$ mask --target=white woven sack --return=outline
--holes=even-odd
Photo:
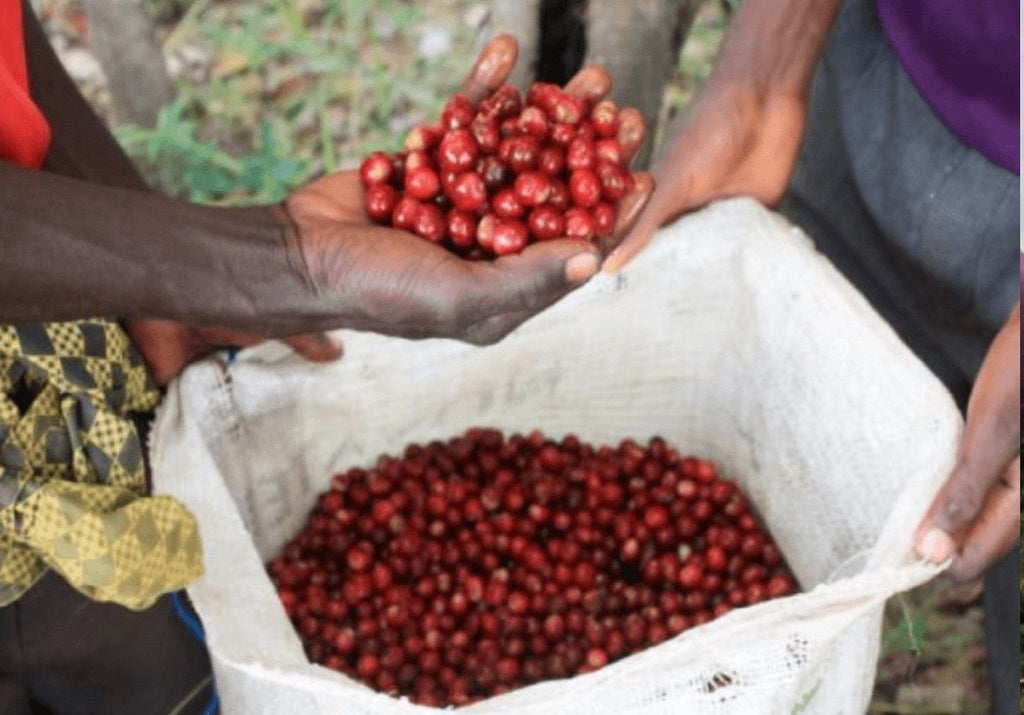
[[[185,502],[201,523],[207,572],[189,591],[203,619],[226,714],[410,713],[430,710],[379,694],[337,673],[308,663],[261,564],[302,527],[309,510],[334,473],[401,449],[409,442],[451,437],[476,424],[523,432],[536,427],[555,437],[571,431],[596,444],[661,434],[684,451],[711,458],[749,493],[806,592],[741,610],[588,675],[533,685],[465,708],[466,713],[737,713],[863,713],[873,686],[883,602],[891,595],[925,581],[937,572],[911,558],[911,534],[952,463],[961,420],[948,394],[864,301],[798,231],[749,200],[717,204],[670,227],[618,277],[600,276],[496,345],[481,349],[446,340],[410,341],[346,333],[346,357],[334,366],[310,366],[275,345],[245,352],[230,366],[212,360],[193,366],[173,385],[157,419],[153,439],[155,485]]]

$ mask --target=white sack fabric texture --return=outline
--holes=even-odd
[[[483,349],[444,340],[408,341],[358,333],[345,333],[346,357],[334,365],[313,367],[274,344],[244,352],[229,367],[213,360],[194,365],[171,387],[153,432],[154,477],[158,491],[174,495],[193,511],[202,527],[206,574],[188,590],[204,622],[224,710],[228,714],[427,713],[430,709],[379,694],[341,674],[309,663],[262,567],[302,526],[317,497],[337,471],[372,464],[381,453],[397,453],[409,443],[449,438],[476,424],[523,432],[537,428],[556,438],[570,431],[597,445],[661,435],[684,452],[712,459],[748,493],[806,592],[737,611],[588,675],[538,684],[465,707],[465,713],[565,714],[682,713],[689,714],[864,713],[872,691],[884,600],[937,574],[912,558],[912,538],[916,525],[953,462],[962,421],[948,393],[799,231],[750,200],[731,200],[684,218],[668,228],[621,275],[598,277],[494,346]]]

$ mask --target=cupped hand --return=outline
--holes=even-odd
[[[323,316],[324,324],[410,337],[446,336],[481,344],[496,341],[537,312],[551,304],[596,273],[602,252],[610,249],[632,226],[654,187],[649,174],[634,173],[635,189],[621,201],[614,234],[596,247],[564,239],[530,247],[520,255],[501,258],[491,262],[467,262],[410,234],[371,224],[363,210],[363,189],[354,171],[343,171],[312,182],[285,201],[309,274],[319,294],[328,294],[337,310]],[[136,320],[126,324],[158,383],[166,384],[190,362],[220,347],[252,345],[266,338],[261,335],[216,327],[195,327],[167,320]],[[518,48],[514,39],[506,35],[496,37],[482,50],[461,90],[474,104],[505,82],[517,59]],[[338,358],[342,348],[323,332],[311,332],[284,339],[285,343],[310,360],[320,362]],[[602,68],[586,67],[568,84],[567,90],[596,102],[610,92],[611,78]],[[625,157],[632,158],[644,139],[644,123],[636,109],[621,111],[619,140]]]
[[[745,85],[721,84],[710,82],[698,98],[655,173],[657,188],[633,229],[604,262],[604,271],[618,271],[647,245],[659,227],[685,213],[719,199],[748,195],[771,207],[780,202],[796,163],[806,119],[806,100],[799,95],[780,93],[760,93]]]
[[[356,171],[342,171],[311,183],[285,201],[310,275],[318,290],[336,293],[339,303],[348,306],[346,327],[406,337],[450,337],[482,345],[497,341],[531,316],[550,305],[592,276],[599,267],[602,249],[611,246],[634,223],[653,188],[649,174],[634,174],[636,188],[622,200],[615,229],[606,246],[564,239],[536,243],[519,254],[488,261],[469,261],[407,232],[373,224],[363,210],[364,191]],[[519,52],[513,37],[501,34],[485,46],[461,92],[474,104],[505,82]],[[610,91],[611,81],[607,71],[592,65],[581,70],[565,89],[596,102]],[[635,154],[643,140],[644,124],[638,111],[626,109],[620,113],[620,141],[627,160]]]

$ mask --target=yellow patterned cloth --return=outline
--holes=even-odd
[[[146,468],[141,441],[131,414],[152,410],[160,398],[124,328],[112,320],[92,319],[81,321],[0,327],[0,607],[14,601],[50,569],[57,571],[74,587],[92,599],[115,602],[133,609],[147,608],[162,594],[183,587],[202,574],[201,545],[196,520],[180,503],[168,496],[146,496]]]

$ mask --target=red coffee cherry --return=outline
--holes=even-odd
[[[447,194],[456,208],[466,211],[476,211],[485,206],[487,197],[485,183],[482,177],[473,170],[461,173],[453,182]]]
[[[443,239],[445,235],[446,223],[445,218],[440,208],[434,204],[423,204],[420,209],[415,228],[415,233],[425,239],[433,243],[440,243]]]
[[[367,213],[370,218],[381,223],[385,223],[389,221],[398,202],[398,195],[394,188],[386,184],[371,185],[367,190],[365,204]]]
[[[589,169],[580,169],[573,172],[570,176],[568,187],[573,202],[576,206],[586,208],[594,206],[600,201],[602,194],[602,185],[597,175]]]
[[[592,215],[582,208],[572,208],[567,211],[565,215],[565,235],[569,238],[589,241],[593,239],[596,234],[596,224]]]
[[[552,184],[551,179],[544,173],[537,171],[523,172],[515,179],[514,186],[515,195],[521,205],[528,207],[537,206],[547,201],[550,195]]]
[[[508,255],[521,252],[526,247],[529,237],[528,230],[524,224],[518,221],[503,221],[495,227],[493,236],[492,249],[497,256]]]
[[[436,172],[429,168],[425,167],[421,167],[407,171],[405,176],[404,187],[407,193],[414,198],[424,201],[434,198],[438,193],[440,189],[440,180]]]
[[[383,152],[372,152],[362,163],[360,169],[360,177],[364,186],[368,188],[376,185],[387,184],[391,179],[394,173],[394,168],[391,160],[389,156]]]
[[[402,230],[413,231],[416,225],[422,204],[410,196],[402,196],[398,201],[393,212],[392,219],[392,224],[394,227]]]
[[[563,214],[552,206],[539,206],[531,211],[528,220],[528,224],[531,234],[538,240],[549,240],[558,238],[564,235],[565,227],[565,220]]]
[[[474,168],[479,154],[479,147],[471,132],[467,129],[461,128],[448,132],[441,140],[437,152],[439,165],[443,170],[461,172]]]

